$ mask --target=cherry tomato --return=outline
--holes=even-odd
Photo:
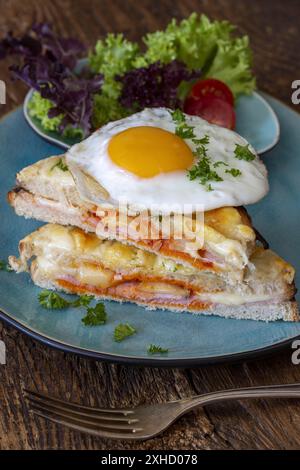
[[[236,120],[234,108],[227,102],[221,99],[210,96],[204,96],[200,99],[196,99],[192,97],[188,97],[185,102],[184,106],[184,110],[187,114],[196,115],[201,117],[211,123],[224,127],[231,129],[234,129]]]
[[[216,79],[209,78],[204,80],[199,80],[193,87],[191,91],[189,96],[197,99],[201,99],[205,96],[206,97],[213,97],[221,99],[226,102],[232,106],[234,106],[234,97],[229,87],[225,83],[221,81]]]

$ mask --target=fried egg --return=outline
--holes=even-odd
[[[210,141],[206,146],[212,169],[214,164],[220,161],[224,164],[218,164],[217,172],[223,181],[211,181],[209,189],[197,179],[191,181],[187,171],[192,168],[196,161],[194,154],[197,146],[191,139],[183,139],[175,133],[175,125],[170,110],[163,108],[149,108],[125,118],[105,125],[79,144],[74,145],[66,154],[67,164],[74,177],[77,187],[82,198],[96,204],[110,203],[114,206],[125,203],[134,210],[159,208],[159,212],[164,213],[175,212],[179,213],[199,210],[200,205],[204,211],[226,206],[238,206],[256,202],[268,192],[267,170],[257,155],[253,161],[238,160],[234,153],[237,144],[244,146],[248,144],[246,140],[233,131],[211,124],[197,116],[185,115],[186,124],[193,127],[196,138],[200,139],[207,135]],[[229,168],[235,168],[241,172],[237,177],[225,171]],[[254,148],[248,147],[255,154]],[[193,210],[186,209],[193,206]]]

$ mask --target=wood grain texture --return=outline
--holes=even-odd
[[[212,406],[187,415],[160,437],[143,443],[116,442],[95,438],[48,423],[29,414],[22,395],[22,387],[35,388],[56,396],[91,405],[122,406],[159,402],[223,388],[300,381],[300,368],[291,364],[291,350],[278,354],[272,358],[232,365],[203,367],[196,369],[159,369],[137,368],[100,363],[52,350],[0,323],[0,339],[5,341],[7,349],[7,365],[0,368],[0,449],[214,449],[300,449],[300,414],[299,403],[284,400],[270,401],[243,402]],[[19,32],[25,31],[33,21],[51,20],[59,32],[76,36],[91,46],[106,32],[124,32],[130,39],[138,40],[142,34],[165,26],[171,17],[183,18],[193,11],[203,12],[217,19],[227,19],[238,25],[240,32],[249,34],[254,52],[256,73],[259,87],[291,105],[291,81],[300,78],[299,57],[299,30],[300,2],[296,0],[191,0],[113,0],[25,0],[0,0],[0,37],[9,29]],[[8,81],[7,62],[0,64],[0,79],[7,81],[7,104],[0,107],[0,116],[22,102],[26,90],[21,84]]]

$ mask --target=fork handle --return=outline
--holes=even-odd
[[[224,401],[246,399],[271,398],[300,398],[300,384],[287,384],[285,385],[264,386],[234,389],[224,390],[205,394],[193,397],[189,399],[179,400],[184,412],[188,411],[201,406]]]

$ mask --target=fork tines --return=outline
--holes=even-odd
[[[134,410],[118,409],[102,409],[84,406],[64,401],[36,392],[25,390],[26,397],[29,402],[31,410],[34,414],[52,421],[58,423],[66,425],[74,429],[98,435],[109,437],[127,438],[131,435],[143,430],[138,425],[139,420],[134,417]]]

